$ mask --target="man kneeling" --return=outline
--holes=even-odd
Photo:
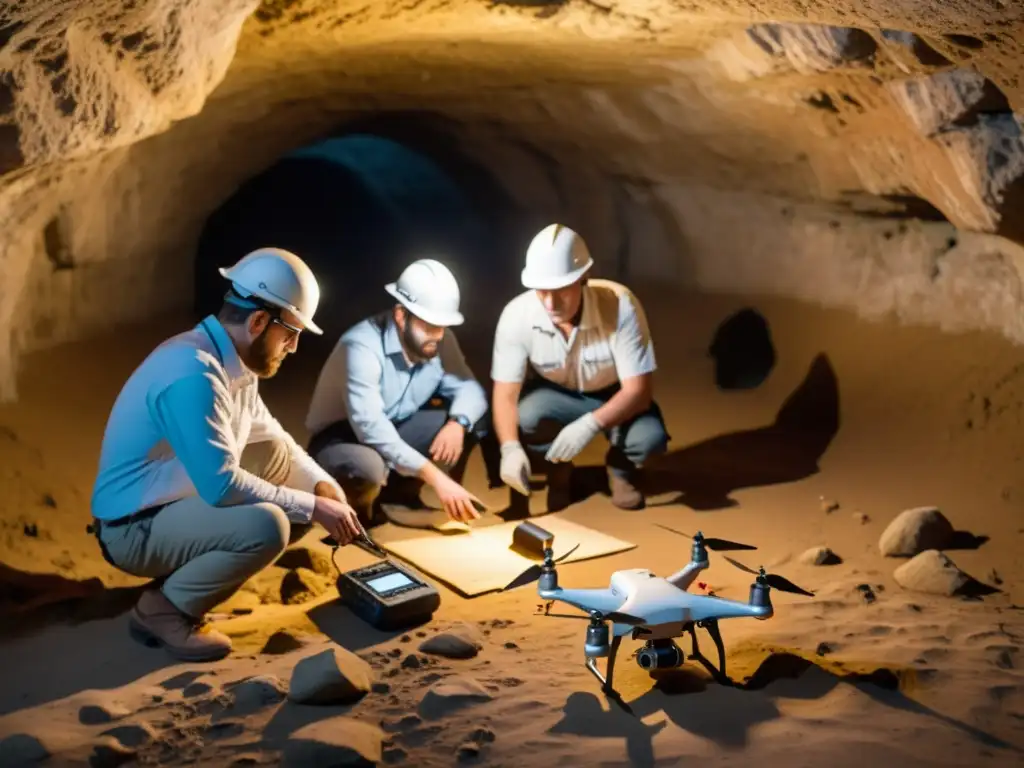
[[[322,332],[312,321],[320,291],[307,265],[288,251],[267,248],[252,252],[221,274],[232,282],[221,312],[158,346],[132,374],[116,400],[107,423],[92,500],[93,528],[106,561],[125,572],[162,581],[162,585],[145,591],[129,616],[134,637],[162,645],[175,657],[193,662],[220,659],[231,651],[230,639],[204,625],[203,616],[281,554],[293,536],[304,534],[311,522],[319,522],[338,544],[347,544],[363,532],[339,485],[311,459],[268,411],[258,392],[258,379],[273,377],[286,355],[295,351],[301,331]]]
[[[344,333],[326,362],[318,380],[305,423],[312,436],[308,445],[309,453],[340,482],[360,515],[369,522],[375,502],[395,504],[416,510],[423,507],[419,494],[424,483],[432,487],[450,519],[464,522],[478,517],[473,496],[460,485],[470,450],[485,433],[486,394],[469,369],[451,327],[463,323],[458,284],[448,268],[434,259],[420,259],[407,267],[396,282],[384,287],[397,301],[393,308],[360,322]],[[449,401],[446,408],[430,407],[435,397]]]

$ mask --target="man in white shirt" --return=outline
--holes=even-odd
[[[296,351],[300,332],[323,333],[312,321],[319,299],[319,287],[310,269],[294,253],[265,247],[247,255],[231,268],[219,272],[232,283],[220,313],[160,344],[129,377],[114,405],[106,427],[92,499],[93,525],[103,556],[116,568],[163,583],[144,592],[129,616],[132,636],[151,645],[163,645],[175,658],[191,661],[216,660],[230,653],[230,638],[203,625],[203,616],[280,555],[290,541],[293,526],[304,534],[312,522],[321,524],[340,546],[365,534],[338,484],[311,459],[268,411],[258,392],[258,379],[274,376],[285,356]]]
[[[393,308],[358,323],[343,334],[321,371],[305,422],[311,437],[307,450],[341,485],[364,521],[372,517],[374,503],[397,504],[412,509],[424,509],[419,494],[424,482],[433,488],[450,519],[465,522],[476,518],[479,501],[460,485],[470,450],[486,434],[487,394],[469,369],[451,326],[462,325],[459,286],[449,269],[435,259],[419,259],[384,289],[397,300]],[[435,399],[442,400],[443,407],[430,406]]]
[[[602,431],[611,443],[606,457],[613,503],[626,510],[645,507],[645,499],[638,486],[639,472],[647,459],[666,450],[670,438],[653,395],[652,375],[656,367],[653,343],[642,306],[629,289],[613,281],[587,278],[593,262],[584,240],[571,229],[557,224],[546,227],[530,243],[521,280],[528,290],[510,301],[500,316],[495,335],[492,364],[494,429],[501,448],[501,479],[526,496],[531,464],[526,449],[550,462],[548,509],[553,512],[570,504],[571,461]]]

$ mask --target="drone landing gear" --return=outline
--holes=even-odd
[[[700,621],[694,622],[687,622],[684,626],[684,630],[690,634],[692,643],[692,650],[690,656],[704,666],[717,682],[724,684],[732,683],[726,675],[724,644],[718,626],[718,621],[714,618]],[[715,666],[701,653],[696,633],[696,627],[706,629],[715,645],[718,656],[718,667]]]

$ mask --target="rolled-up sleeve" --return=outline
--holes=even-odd
[[[613,354],[618,375],[620,380],[652,373],[657,369],[653,341],[644,311],[638,300],[630,292],[625,292],[620,298],[617,328],[612,345]]]
[[[200,498],[212,506],[218,507],[266,502],[278,505],[290,519],[305,523],[311,519],[316,497],[307,491],[274,485],[243,469],[238,462],[241,451],[231,427],[232,399],[225,382],[209,371],[184,376],[166,387],[150,393],[147,399],[147,405],[154,423],[158,425],[188,475]]]
[[[506,306],[497,323],[493,348],[491,377],[494,382],[521,383],[525,379],[529,358],[529,350],[523,340],[523,335],[520,327],[522,320],[517,302],[513,301]]]
[[[452,401],[449,410],[450,417],[464,416],[474,425],[483,417],[487,410],[487,401],[486,394],[481,384],[477,381],[468,365],[454,333],[449,329],[446,333],[440,356],[442,368],[444,372],[437,392]]]
[[[376,450],[384,459],[387,464],[403,475],[415,476],[429,460],[404,441],[386,414],[385,406],[381,392],[382,366],[380,359],[370,348],[356,341],[346,341],[343,350],[343,368],[344,394],[349,423],[361,443]]]
[[[346,497],[338,482],[318,464],[293,438],[270,412],[261,397],[257,394],[252,407],[252,418],[249,439],[252,443],[275,438],[282,441],[287,447],[290,459],[290,472],[286,482],[287,486],[315,493],[316,485],[322,482],[332,486],[343,501]]]

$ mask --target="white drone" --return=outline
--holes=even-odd
[[[615,657],[624,635],[646,640],[645,646],[636,653],[637,665],[648,671],[677,668],[683,664],[686,656],[673,639],[689,633],[692,640],[691,657],[698,661],[720,680],[725,680],[725,653],[718,625],[719,619],[740,618],[770,619],[775,613],[770,598],[770,588],[813,597],[811,593],[778,575],[766,573],[763,567],[756,571],[723,555],[735,567],[755,575],[747,603],[694,593],[687,591],[699,573],[709,567],[708,551],[753,550],[757,547],[703,536],[699,530],[693,539],[691,562],[667,578],[657,576],[647,569],[630,569],[613,572],[608,589],[565,589],[559,586],[555,565],[570,555],[575,548],[555,559],[552,550],[553,536],[545,536],[543,565],[533,565],[505,588],[512,589],[538,580],[538,595],[548,602],[561,601],[588,613],[590,619],[584,648],[587,667],[602,684],[602,691],[610,697],[619,698],[613,687]],[[706,629],[714,642],[719,656],[719,666],[715,669],[700,653],[695,630],[697,626]],[[596,658],[607,657],[606,673],[602,675],[597,667]],[[548,613],[544,615],[583,619],[587,616]],[[688,534],[660,525],[672,533],[691,538]]]

